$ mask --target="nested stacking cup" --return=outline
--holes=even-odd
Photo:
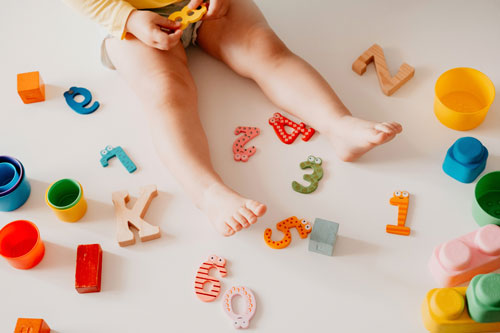
[[[71,179],[61,179],[61,180],[54,182],[47,190],[45,197],[47,205],[51,208],[59,219],[66,222],[75,222],[81,219],[85,215],[87,208],[87,204],[85,200],[82,187],[80,183]]]

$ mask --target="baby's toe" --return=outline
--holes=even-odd
[[[233,217],[231,217],[227,222],[228,226],[229,224],[233,230],[233,231],[237,232],[241,230],[243,228],[241,224]]]
[[[235,232],[227,223],[224,223],[223,230],[222,234],[227,237],[232,235],[236,233]]]
[[[387,134],[390,134],[394,132],[394,130],[390,124],[388,123],[379,123],[374,126],[374,129],[380,132],[383,132]]]
[[[257,222],[257,218],[254,213],[247,208],[245,207],[241,207],[239,210],[239,212],[246,220],[249,224],[253,224]]]
[[[245,205],[252,213],[258,217],[263,216],[267,209],[267,207],[263,204],[253,200],[248,200]]]
[[[236,212],[233,217],[236,221],[240,223],[240,224],[243,228],[247,228],[251,225],[250,224],[247,219],[241,212]]]

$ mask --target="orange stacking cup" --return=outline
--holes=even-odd
[[[40,236],[38,228],[31,222],[24,220],[18,220],[5,225],[0,231],[0,255],[4,257],[9,263],[12,266],[19,269],[29,269],[37,265],[42,259],[45,252],[45,248]]]

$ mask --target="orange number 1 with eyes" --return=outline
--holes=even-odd
[[[393,196],[390,200],[390,204],[393,205],[398,206],[398,225],[386,225],[386,232],[388,233],[408,236],[410,233],[410,228],[405,226],[407,215],[408,208],[409,204],[409,193],[406,191],[395,191]]]

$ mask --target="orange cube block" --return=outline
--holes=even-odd
[[[17,75],[17,87],[18,93],[21,98],[25,104],[40,102],[45,100],[45,85],[38,71],[33,72],[23,73]]]
[[[14,333],[50,333],[50,328],[45,322],[43,319],[35,319],[19,318],[17,321],[16,327]]]

